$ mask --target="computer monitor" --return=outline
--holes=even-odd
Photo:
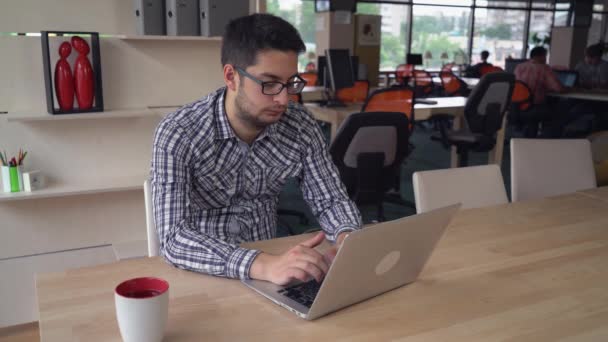
[[[578,74],[576,71],[570,70],[554,70],[556,69],[552,70],[555,72],[558,79],[562,85],[562,86],[567,87],[574,87],[578,78]]]
[[[408,53],[406,57],[406,63],[412,65],[422,65],[423,63],[422,54],[410,54]]]
[[[329,83],[325,85],[325,75],[328,71],[326,70],[327,66],[327,60],[325,56],[318,56],[317,63],[317,84],[315,85],[321,86],[330,87]],[[351,64],[353,72],[353,76],[354,80],[358,80],[359,64],[359,56],[351,56]]]
[[[354,85],[354,75],[350,55],[348,49],[329,49],[324,51],[327,59],[327,67],[328,71],[330,88],[335,92],[339,89],[353,87]]]
[[[522,63],[527,61],[527,59],[518,59],[509,58],[505,59],[505,72],[510,73],[514,73],[516,66]]]

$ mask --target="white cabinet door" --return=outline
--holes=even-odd
[[[35,285],[35,273],[58,272],[72,268],[76,268],[114,262],[118,260],[111,245],[104,245],[95,247],[29,256],[4,259],[0,261],[0,328],[8,326],[30,322],[38,320],[38,312]]]

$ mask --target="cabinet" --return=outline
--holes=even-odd
[[[35,36],[0,36],[3,63],[0,64],[0,114],[0,137],[0,149],[14,155],[20,147],[28,151],[25,169],[42,171],[49,181],[47,188],[30,193],[0,194],[0,275],[0,326],[24,323],[38,319],[32,305],[35,300],[34,273],[60,270],[145,255],[145,211],[142,185],[149,173],[153,133],[161,118],[179,106],[196,100],[222,85],[222,69],[220,61],[221,39],[202,37],[139,37],[135,35],[135,24],[131,16],[131,2],[122,0],[41,2],[34,0],[22,0],[3,7],[0,13],[0,32],[37,32],[48,29],[70,31],[99,31],[105,112],[49,116],[46,111],[40,38]],[[14,312],[18,312],[14,319],[4,319]],[[16,291],[15,282],[19,284],[20,290]]]

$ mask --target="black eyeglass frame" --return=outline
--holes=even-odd
[[[261,85],[262,93],[265,95],[277,95],[281,93],[285,87],[287,89],[287,93],[291,95],[296,95],[301,93],[307,82],[298,75],[297,74],[292,77],[297,80],[284,83],[277,81],[263,81],[250,74],[243,69],[237,66],[234,66],[238,73],[248,78]],[[276,86],[277,84],[281,84],[281,88],[277,91],[273,92],[269,92],[267,88],[272,88],[272,86]],[[292,88],[293,84],[298,84],[299,88]],[[290,91],[290,89],[295,89],[295,91]]]

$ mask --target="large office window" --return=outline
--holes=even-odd
[[[380,70],[394,70],[397,65],[405,62],[405,55],[408,43],[408,27],[407,22],[409,7],[408,5],[382,4],[358,3],[356,12],[364,14],[373,14],[382,16],[381,36]]]
[[[300,55],[298,62],[298,69],[302,71],[308,62],[312,62],[316,63],[316,58],[315,54],[316,48],[316,33],[315,29],[316,17],[314,10],[314,1],[288,0],[267,0],[267,12],[280,17],[291,23],[299,32],[306,46],[306,53]]]
[[[424,65],[428,68],[436,68],[454,60],[454,55],[458,53],[465,53],[468,49],[469,33],[470,29],[471,11],[470,7],[454,7],[442,6],[414,5],[413,10],[412,42],[411,47],[412,53],[416,53],[423,54]],[[462,1],[449,1],[455,5],[459,5]]]
[[[479,55],[481,51],[486,50],[490,52],[489,62],[493,64],[504,68],[505,58],[521,58],[523,51],[523,41],[525,26],[526,11],[522,10],[510,9],[477,8],[475,14],[475,22],[473,46],[471,60],[472,64],[479,62]]]
[[[528,51],[535,46],[541,45],[548,49],[550,43],[551,29],[553,18],[553,11],[531,11],[530,18],[530,25],[528,37]]]

